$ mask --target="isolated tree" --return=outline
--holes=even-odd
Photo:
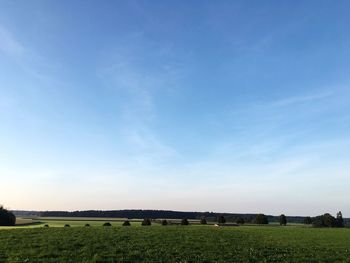
[[[181,225],[189,225],[189,221],[185,218],[183,220],[182,218]]]
[[[245,222],[245,220],[241,217],[237,219],[236,222],[238,224],[243,225]]]
[[[69,224],[65,224],[64,227],[70,227],[70,225]]]
[[[342,212],[340,211],[337,213],[336,222],[337,227],[344,227],[344,222],[342,214]]]
[[[335,227],[337,222],[336,221],[335,216],[334,218],[331,214],[327,213],[323,215],[323,222],[325,226],[330,227]]]
[[[129,221],[130,220],[127,220],[123,222],[122,226],[130,226],[131,225]]]
[[[90,224],[86,223],[88,224],[85,224],[85,227],[90,227]]]
[[[220,224],[225,224],[226,222],[226,220],[224,216],[222,214],[220,217],[219,215],[218,222]]]
[[[206,218],[201,218],[200,223],[201,224],[207,224],[207,222]]]
[[[308,216],[304,218],[304,224],[310,225],[312,222],[312,220],[310,216]]]
[[[267,216],[263,214],[258,214],[255,219],[255,223],[258,224],[267,224],[269,223],[268,220]]]
[[[286,226],[287,222],[287,219],[285,215],[283,214],[281,214],[279,218],[279,222],[281,226],[284,225],[282,226]]]
[[[111,223],[107,222],[102,225],[104,226],[112,226]]]
[[[166,219],[164,219],[161,221],[161,225],[165,226],[169,224],[168,223]]]
[[[16,222],[16,216],[11,212],[6,209],[2,206],[0,206],[0,226],[14,226]]]
[[[144,226],[151,226],[151,220],[147,218],[146,218],[142,221],[141,225]]]

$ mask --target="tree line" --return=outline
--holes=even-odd
[[[248,223],[263,225],[272,222],[279,222],[280,225],[285,226],[289,222],[298,223],[302,223],[316,227],[343,227],[345,223],[341,212],[338,212],[335,217],[328,213],[314,217],[289,217],[283,214],[279,216],[274,216],[262,214],[242,214],[224,213],[202,212],[185,212],[165,210],[109,210],[105,211],[97,210],[89,210],[85,211],[75,211],[71,212],[65,211],[51,211],[39,212],[31,211],[31,212],[43,217],[102,217],[136,219],[145,219],[152,220],[161,218],[174,219],[179,219],[186,220],[183,222],[188,222],[187,219],[199,219],[201,224],[206,224],[208,221],[213,222],[217,222],[220,224],[225,224],[226,222],[235,223],[241,225]],[[15,213],[13,213],[1,206],[0,207],[0,225],[7,226],[15,225],[16,219]],[[167,224],[167,221],[163,221],[163,225]]]
[[[305,217],[303,223],[307,225],[311,225],[314,227],[344,227],[344,221],[341,210],[339,211],[335,217],[328,213],[314,217]],[[258,224],[261,225],[269,224],[269,217],[263,214],[257,214],[254,221],[252,223]],[[288,221],[287,217],[283,214],[281,214],[278,221],[281,226],[286,226]],[[222,214],[218,219],[218,224],[224,224],[228,221],[226,219]],[[244,218],[239,218],[234,222],[241,225],[245,223],[245,222]]]
[[[70,212],[66,211],[58,211],[30,212],[33,213],[37,213],[38,216],[47,217],[112,217],[117,218],[140,219],[146,218],[155,219],[162,218],[179,219],[183,218],[200,220],[202,218],[206,218],[207,221],[216,222],[220,216],[224,216],[226,220],[230,222],[243,221],[246,223],[255,223],[257,214],[249,214],[227,213],[201,212],[187,212],[164,210],[109,210],[105,211],[97,210],[88,210],[86,211],[74,211]],[[299,223],[303,223],[304,217],[292,216],[286,216],[289,222]],[[279,216],[266,215],[268,222],[279,222]]]
[[[335,217],[328,213],[323,214],[325,215],[320,215],[312,218],[310,217],[305,217],[304,222],[305,224],[312,225],[315,227],[344,227],[344,221],[341,210],[339,211]]]

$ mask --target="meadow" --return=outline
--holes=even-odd
[[[215,227],[211,225],[176,226],[172,225],[164,226],[157,224],[141,227],[139,222],[133,222],[131,227],[122,227],[120,221],[111,222],[112,227],[102,227],[100,221],[93,220],[81,221],[76,220],[74,227],[58,227],[73,221],[60,219],[52,219],[29,227],[22,226],[15,229],[0,230],[0,262],[350,262],[350,229],[322,228],[314,228],[298,226],[269,226]],[[53,226],[46,228],[41,225],[50,221]],[[82,226],[87,222],[91,223],[90,227]]]

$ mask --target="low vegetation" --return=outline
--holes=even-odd
[[[99,218],[35,218],[33,225],[28,224],[16,226],[8,225],[0,228],[0,262],[138,262],[142,261],[151,262],[319,262],[350,262],[350,228],[338,229],[345,226],[341,211],[335,217],[327,213],[313,218],[309,217],[304,217],[304,225],[288,221],[288,217],[282,214],[278,217],[279,221],[268,222],[271,217],[263,214],[256,215],[254,222],[258,225],[252,225],[251,221],[246,222],[244,217],[228,220],[223,214],[208,222],[204,216],[196,221],[191,218],[191,225],[188,218],[166,220],[168,219],[157,220],[146,218],[142,221],[133,219]],[[228,227],[212,227],[216,220],[222,226]],[[1,208],[2,214],[10,213],[7,209]],[[241,227],[231,227],[233,222],[237,223]],[[25,218],[26,222],[31,218]]]
[[[128,221],[130,220],[127,220],[123,222],[122,226],[131,226],[130,222]]]
[[[219,215],[218,222],[220,224],[225,224],[226,222],[226,220],[224,216],[222,214],[220,217]]]
[[[188,219],[185,218],[181,220],[181,225],[189,225],[189,223]]]
[[[0,262],[138,262],[142,261],[151,262],[349,262],[350,254],[350,228],[339,229],[333,228],[327,229],[307,227],[275,227],[257,226],[216,228],[209,225],[193,225],[189,226],[173,225],[166,227],[142,227],[138,226],[124,227],[100,227],[73,227],[69,228],[55,227],[47,229],[41,228],[26,228],[0,231]]]
[[[200,224],[205,225],[207,224],[207,222],[206,218],[201,218],[200,223]]]
[[[236,223],[240,225],[244,225],[245,221],[244,218],[238,218],[236,221]]]
[[[146,218],[142,221],[141,225],[144,226],[151,226],[151,220],[147,218]]]

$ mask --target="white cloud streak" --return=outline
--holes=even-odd
[[[4,53],[9,56],[18,58],[19,57],[23,55],[25,51],[25,49],[21,43],[6,29],[2,26],[0,24],[0,51]]]
[[[27,46],[15,36],[15,34],[2,25],[0,25],[0,54],[2,53],[14,61],[18,65],[22,68],[22,70],[37,80],[42,81],[48,83],[58,83],[58,80],[53,77],[53,72],[57,71],[60,67],[56,64],[41,55],[35,50]]]
[[[176,151],[164,142],[153,126],[157,119],[156,96],[158,92],[163,92],[175,83],[174,78],[175,72],[173,68],[160,62],[157,65],[153,64],[148,67],[139,64],[141,59],[137,57],[138,53],[138,47],[131,47],[127,48],[121,48],[116,51],[112,51],[114,59],[112,60],[111,64],[106,66],[106,63],[97,70],[97,74],[107,88],[113,92],[119,106],[119,111],[115,114],[120,114],[122,121],[118,128],[127,144],[128,150],[132,152],[132,156],[127,156],[132,160],[143,165],[145,169],[149,168],[159,163],[177,155]],[[158,49],[150,52],[154,57],[157,62],[157,58],[161,61],[164,55],[164,49],[160,54]],[[141,34],[137,34],[137,39],[144,36]]]
[[[302,96],[296,96],[283,99],[274,102],[270,104],[270,106],[275,107],[279,107],[290,106],[296,104],[305,103],[309,103],[320,100],[328,98],[334,94],[335,93],[331,91],[328,91],[324,92],[319,92],[314,94]]]

